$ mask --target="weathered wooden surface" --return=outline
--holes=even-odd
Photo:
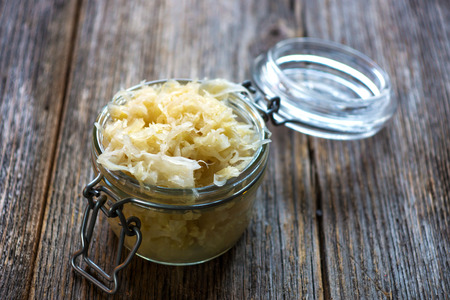
[[[326,295],[336,299],[362,298],[425,299],[445,299],[450,291],[449,247],[450,231],[449,226],[450,198],[450,63],[449,20],[450,4],[443,1],[429,1],[425,4],[416,1],[381,1],[359,2],[351,6],[349,1],[310,1],[305,9],[307,35],[341,41],[367,54],[384,66],[392,77],[396,97],[399,101],[399,110],[391,125],[373,138],[356,142],[341,142],[312,139],[313,164],[316,168],[319,185],[319,205],[323,214],[320,221],[321,235],[321,246],[324,252],[324,267]],[[334,12],[328,23],[314,21],[326,18],[329,12]]]
[[[133,85],[144,79],[222,77],[239,82],[249,77],[251,59],[279,40],[296,36],[319,37],[344,43],[370,55],[390,73],[400,105],[398,113],[390,125],[372,139],[350,142],[328,141],[310,137],[282,128],[273,128],[271,156],[267,174],[261,188],[252,224],[237,245],[225,255],[205,264],[189,267],[166,267],[136,258],[120,275],[122,285],[115,299],[293,299],[301,298],[350,299],[444,299],[450,291],[449,241],[450,153],[450,5],[444,1],[262,1],[68,1],[52,2],[43,0],[38,3],[1,2],[0,7],[0,118],[0,209],[0,298],[71,299],[108,298],[73,272],[69,266],[70,255],[80,247],[79,228],[85,203],[81,196],[82,187],[93,177],[89,155],[90,131],[99,110],[119,88]],[[102,218],[96,229],[92,254],[95,260],[106,262],[115,252],[116,238]]]
[[[40,239],[43,213],[46,205],[46,198],[51,192],[49,185],[52,169],[61,109],[67,82],[68,67],[73,46],[72,35],[75,19],[74,3],[60,4],[56,5],[50,1],[43,1],[37,4],[27,1],[1,1],[0,6],[0,299],[16,299],[27,295],[33,275],[33,268]]]

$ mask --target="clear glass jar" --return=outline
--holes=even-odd
[[[266,168],[269,150],[269,144],[263,144],[255,153],[253,159],[239,177],[230,179],[221,187],[215,185],[192,189],[180,189],[146,185],[142,186],[133,178],[121,172],[113,172],[102,167],[96,160],[103,150],[101,131],[94,126],[92,144],[92,162],[95,170],[104,176],[100,184],[108,188],[115,196],[108,195],[108,200],[112,203],[128,198],[139,199],[140,203],[128,203],[123,206],[123,214],[127,217],[134,216],[139,218],[141,222],[142,243],[137,251],[137,255],[154,262],[171,265],[187,265],[201,263],[217,257],[232,247],[244,232],[250,222],[257,189],[261,183]],[[254,128],[260,140],[266,139],[268,133],[265,129],[265,124],[259,113],[250,103],[248,98],[243,94],[231,94],[228,100],[228,104],[237,116],[239,121],[251,124]],[[95,121],[103,126],[110,117],[106,106]],[[107,218],[115,232],[118,236],[122,227],[117,218]],[[125,237],[125,244],[130,250],[135,243],[136,237]],[[160,84],[165,81],[155,81],[144,84],[151,85]],[[112,100],[116,103],[120,103],[122,98]],[[136,90],[143,85],[139,85],[129,90]]]

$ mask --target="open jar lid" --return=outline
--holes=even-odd
[[[284,124],[290,128],[309,135],[325,138],[343,140],[361,139],[371,136],[378,132],[393,115],[397,106],[396,100],[392,95],[390,79],[386,72],[367,56],[349,47],[337,43],[311,38],[294,38],[279,42],[267,52],[257,57],[252,65],[252,81],[258,92],[255,98],[255,105],[263,110],[272,105],[271,101],[275,98],[279,98],[279,106],[272,116],[275,122]]]

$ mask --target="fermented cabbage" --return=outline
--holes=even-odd
[[[141,231],[143,239],[137,253],[141,256],[154,261],[162,263],[179,265],[196,263],[211,259],[226,251],[234,245],[248,226],[252,216],[252,210],[261,178],[257,183],[249,188],[245,194],[223,204],[207,209],[197,209],[181,211],[154,210],[135,205],[124,205],[123,212],[126,216],[137,216],[141,221]],[[121,226],[119,220],[108,218],[114,232],[120,237]],[[136,237],[127,237],[125,239],[125,246],[132,249],[136,241]]]
[[[140,183],[175,188],[194,188],[214,184],[221,187],[228,179],[238,176],[253,158],[255,150],[268,140],[260,141],[252,125],[239,121],[231,108],[227,104],[228,94],[243,91],[243,87],[224,80],[217,79],[202,82],[191,82],[184,84],[172,80],[156,86],[143,85],[134,91],[121,91],[114,97],[115,101],[108,105],[108,109],[111,119],[103,126],[96,124],[102,133],[104,150],[98,158],[98,163],[111,171],[121,171],[136,178]]]

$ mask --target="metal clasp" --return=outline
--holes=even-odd
[[[141,223],[139,219],[133,216],[126,219],[122,211],[123,205],[134,200],[130,198],[120,200],[111,205],[108,210],[105,206],[107,199],[107,195],[117,200],[117,197],[110,190],[103,186],[96,186],[104,178],[100,173],[94,180],[87,185],[83,191],[83,195],[88,201],[84,214],[81,229],[81,238],[82,248],[73,254],[71,260],[71,264],[74,270],[108,294],[115,294],[119,285],[119,281],[117,276],[118,272],[127,266],[137,251],[142,241],[142,237],[140,229]],[[94,228],[99,211],[100,210],[109,218],[119,217],[120,223],[122,227],[118,243],[118,251],[115,262],[115,266],[111,275],[108,274],[90,259],[88,254]],[[136,242],[125,260],[120,264],[120,260],[125,239],[125,236],[133,236],[136,235]],[[83,261],[89,267],[97,272],[101,277],[100,279],[95,277],[80,266]],[[101,279],[108,282],[113,282],[113,287],[109,288]],[[79,265],[75,261],[80,255],[82,258]]]
[[[264,97],[267,101],[267,111],[256,105],[255,106],[261,114],[265,122],[271,121],[272,124],[276,126],[284,125],[287,123],[304,124],[298,120],[294,119],[284,119],[281,121],[277,121],[273,115],[279,112],[281,101],[280,97],[276,96],[271,98],[267,98],[265,94]],[[250,94],[256,94],[257,91],[250,80],[246,80],[240,84],[248,90]]]

